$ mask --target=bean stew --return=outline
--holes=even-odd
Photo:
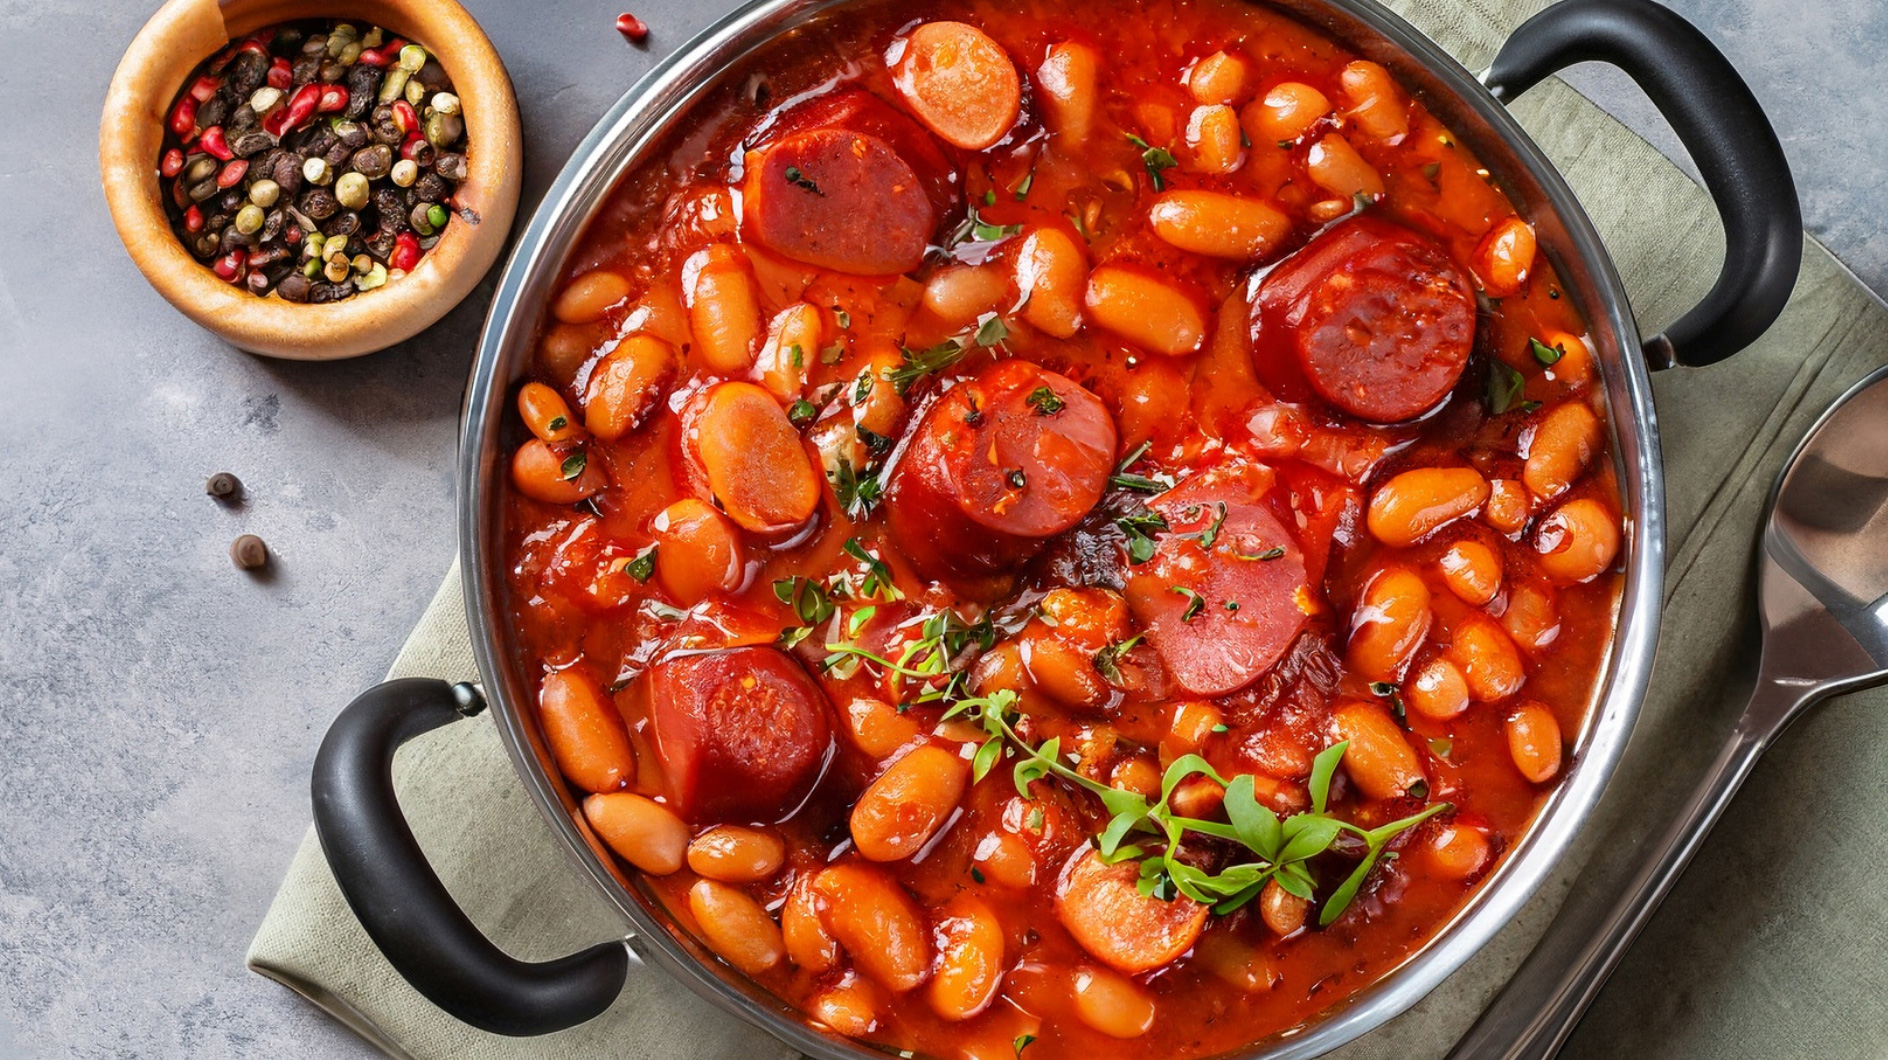
[[[505,510],[508,607],[548,755],[579,800],[579,828],[709,950],[832,1033],[944,1058],[1054,1060],[1215,1055],[1300,1025],[1381,978],[1431,941],[1528,829],[1587,718],[1615,625],[1624,530],[1595,351],[1529,227],[1474,157],[1386,71],[1266,6],[1231,0],[864,0],[822,15],[743,60],[612,193],[554,291],[523,386]]]

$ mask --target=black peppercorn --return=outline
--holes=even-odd
[[[247,570],[254,570],[265,566],[269,561],[269,552],[265,543],[260,537],[252,534],[245,534],[236,538],[232,543],[229,550],[231,559],[237,567]]]
[[[205,492],[210,496],[221,501],[232,502],[241,498],[242,484],[235,474],[227,472],[218,472],[209,477],[205,486]]]

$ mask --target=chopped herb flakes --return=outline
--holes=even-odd
[[[1025,400],[1026,404],[1035,409],[1039,415],[1049,416],[1061,411],[1066,407],[1066,402],[1062,399],[1049,387],[1045,385],[1037,388],[1029,394]]]
[[[947,339],[942,342],[923,351],[914,351],[908,348],[903,349],[903,364],[887,373],[886,380],[891,383],[900,395],[904,396],[913,382],[923,377],[943,370],[955,364],[964,356],[966,349],[962,343],[955,339]]]
[[[565,481],[573,481],[582,475],[587,465],[587,453],[581,449],[566,456],[560,465],[560,476]]]
[[[1156,549],[1154,534],[1166,532],[1169,528],[1166,520],[1160,513],[1149,510],[1144,510],[1115,519],[1115,523],[1127,537],[1130,564],[1142,564],[1152,559]]]
[[[823,197],[824,193],[815,182],[805,176],[798,167],[788,166],[785,171],[784,176],[787,183],[806,190]]]
[[[1189,588],[1178,586],[1172,586],[1169,591],[1184,596],[1187,600],[1187,604],[1180,617],[1183,623],[1189,622],[1204,611],[1206,604],[1205,598],[1195,591]]]
[[[657,556],[657,546],[651,545],[639,553],[624,566],[623,570],[640,583],[646,583],[654,573]]]
[[[1502,415],[1513,410],[1530,412],[1540,407],[1538,402],[1522,400],[1526,380],[1520,372],[1499,359],[1491,358],[1486,397],[1491,415]]]
[[[1178,162],[1168,149],[1150,146],[1145,140],[1135,134],[1128,134],[1127,140],[1141,151],[1141,156],[1153,190],[1158,191],[1164,190],[1166,183],[1164,176],[1166,170],[1177,167]]]

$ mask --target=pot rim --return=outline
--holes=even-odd
[[[1616,470],[1627,511],[1626,573],[1609,654],[1584,726],[1570,746],[1573,761],[1521,840],[1427,943],[1388,974],[1303,1024],[1221,1055],[1239,1060],[1304,1060],[1345,1044],[1409,1009],[1461,966],[1511,921],[1565,854],[1604,793],[1643,704],[1656,645],[1664,566],[1664,492],[1658,432],[1648,372],[1626,293],[1595,229],[1566,181],[1505,108],[1471,73],[1434,42],[1374,0],[1270,0],[1277,7],[1391,68],[1478,156],[1542,233],[1542,241],[1594,336],[1606,388]],[[475,656],[508,754],[525,785],[572,858],[634,930],[627,940],[638,956],[657,963],[707,1000],[810,1055],[835,1060],[889,1055],[876,1047],[812,1031],[794,1011],[719,962],[687,936],[671,934],[638,884],[599,857],[573,817],[568,793],[548,773],[529,722],[519,709],[529,694],[503,643],[508,626],[502,604],[502,476],[497,444],[511,382],[526,363],[551,283],[561,274],[575,241],[622,174],[730,66],[775,35],[851,0],[749,0],[659,63],[618,100],[577,147],[516,243],[497,286],[468,385],[458,467],[462,487],[458,508],[465,597]]]

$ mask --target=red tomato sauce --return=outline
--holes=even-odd
[[[1217,1054],[1302,1024],[1393,970],[1431,940],[1528,829],[1585,723],[1616,620],[1622,528],[1602,390],[1583,324],[1525,225],[1476,159],[1387,73],[1267,7],[1224,0],[1089,2],[854,3],[759,50],[700,102],[593,219],[546,316],[520,409],[506,510],[508,600],[518,661],[537,682],[544,740],[601,855],[643,875],[683,929],[828,1031],[938,1057],[1048,1059]],[[1310,844],[1301,859],[1263,837],[1266,818]]]

